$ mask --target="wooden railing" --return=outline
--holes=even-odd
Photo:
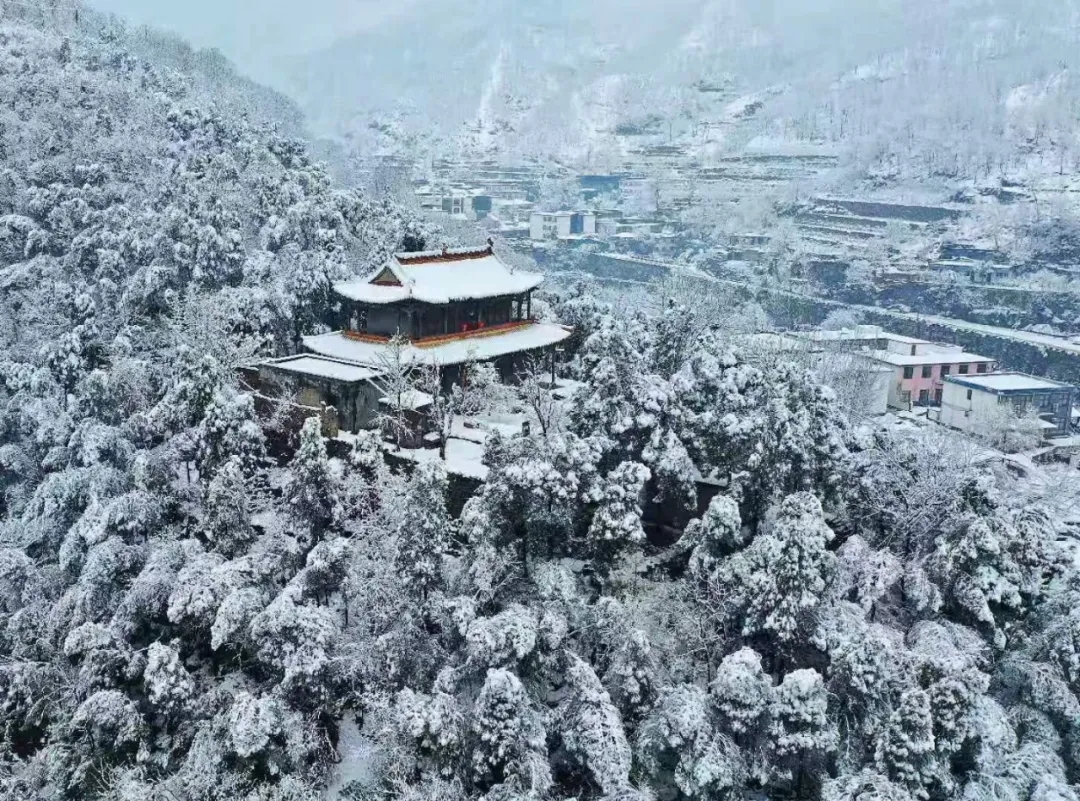
[[[422,348],[434,347],[452,342],[498,335],[526,328],[534,324],[534,320],[529,319],[493,325],[487,325],[469,330],[409,340],[410,344],[415,347]],[[345,338],[370,344],[387,344],[391,338],[386,336],[348,330],[341,332]]]
[[[525,328],[533,324],[533,320],[524,320],[476,328],[468,331],[457,332],[418,339],[412,343],[417,347],[424,348],[436,346],[452,342],[497,335]]]

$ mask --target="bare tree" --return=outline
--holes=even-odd
[[[377,416],[377,422],[381,430],[388,433],[393,437],[396,448],[400,451],[402,439],[410,431],[406,412],[410,405],[409,401],[415,391],[414,384],[414,367],[408,353],[411,346],[407,338],[399,334],[391,338],[378,357],[378,367],[381,374],[375,383],[383,394],[380,400],[380,410]]]
[[[245,334],[237,332],[228,306],[215,296],[190,290],[184,296],[169,320],[168,335],[174,348],[185,347],[200,357],[210,355],[225,368],[234,369],[253,364],[264,353],[268,343],[264,337]]]
[[[1021,452],[1034,449],[1042,442],[1042,422],[1036,410],[1019,410],[1007,404],[1000,404],[994,408],[977,413],[973,413],[971,431],[974,436],[989,447],[994,448],[1008,454]]]
[[[475,415],[485,411],[498,393],[490,386],[493,382],[498,383],[498,379],[490,365],[475,361],[475,352],[470,350],[467,361],[459,365],[459,379],[446,387],[444,379],[444,368],[437,364],[428,364],[415,368],[410,379],[413,388],[431,398],[426,414],[431,430],[440,435],[440,455],[445,456],[446,441],[451,438],[453,422],[458,417]]]
[[[547,372],[542,362],[534,357],[529,357],[518,375],[519,383],[519,394],[522,400],[535,416],[540,427],[542,435],[546,438],[550,432],[557,430],[561,425],[563,414],[563,406],[554,394],[555,387],[550,385],[550,381],[546,380]]]
[[[432,428],[439,436],[440,458],[445,459],[447,442],[451,435],[454,420],[462,411],[464,405],[466,389],[457,383],[447,391],[443,391],[443,371],[439,365],[430,364],[418,369],[416,376],[416,388],[432,397],[431,405],[428,409],[428,417]]]
[[[947,528],[962,509],[965,489],[980,475],[981,467],[993,454],[971,439],[937,427],[899,433],[888,437],[876,447],[860,452],[855,458],[858,492],[861,498],[859,522],[885,540],[880,544],[888,544],[908,557],[925,555],[933,545],[935,533]]]
[[[474,354],[470,353],[470,361],[463,365],[463,378],[461,385],[463,394],[460,406],[460,413],[467,416],[474,416],[497,410],[502,410],[516,400],[516,392],[502,381],[496,368],[490,363],[475,361]]]
[[[838,405],[853,419],[861,419],[884,412],[891,374],[856,348],[851,346],[812,355],[811,367],[820,382],[829,387],[835,392]]]

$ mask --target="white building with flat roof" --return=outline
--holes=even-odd
[[[1015,372],[1001,372],[984,375],[950,376],[945,379],[940,422],[953,428],[967,432],[998,415],[1003,406],[1019,417],[1034,412],[1044,424],[1043,429],[1046,436],[1063,436],[1070,433],[1077,389],[1073,386],[1059,381]]]
[[[530,217],[530,239],[537,241],[593,236],[597,235],[597,216],[594,212],[584,211],[575,212],[565,211],[557,212],[533,212]]]
[[[305,353],[267,361],[259,366],[259,384],[277,396],[294,393],[296,401],[302,406],[318,412],[323,419],[324,429],[354,431],[372,427],[377,413],[378,400],[382,393],[379,385],[382,374],[378,369],[335,358]]]

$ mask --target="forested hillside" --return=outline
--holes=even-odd
[[[237,380],[236,367],[259,355],[287,353],[327,315],[330,283],[431,238],[392,203],[335,187],[301,144],[242,114],[269,109],[262,99],[228,101],[243,81],[206,82],[202,64],[162,59],[112,25],[29,24],[10,10],[0,23],[0,799],[311,801],[325,797],[370,801],[694,801],[772,798],[820,801],[1076,801],[1080,769],[1080,596],[1072,471],[1042,483],[1019,476],[950,437],[854,426],[841,415],[832,392],[782,358],[757,363],[733,346],[730,310],[692,293],[647,315],[602,303],[586,287],[550,294],[546,308],[577,331],[565,368],[580,387],[570,404],[554,403],[533,376],[506,403],[532,413],[530,433],[487,439],[486,480],[454,518],[442,462],[391,470],[378,435],[358,435],[333,458],[315,416],[302,425],[295,454],[283,462],[268,457],[267,434],[291,422]]]
[[[354,138],[368,146],[414,154],[418,147],[488,159],[494,151],[510,161],[528,156],[599,169],[643,168],[632,156],[651,146],[677,146],[689,160],[712,166],[718,156],[747,152],[796,153],[812,145],[840,155],[851,170],[836,177],[849,190],[868,178],[878,187],[907,182],[942,184],[1072,171],[1078,154],[1075,107],[1080,96],[1071,68],[1080,36],[1074,0],[977,0],[943,3],[926,0],[773,0],[762,4],[725,0],[673,0],[667,3],[479,2],[460,0],[450,3],[417,2],[373,29],[347,38],[301,61],[283,85],[306,108],[319,130]]]
[[[396,206],[333,187],[325,172],[306,157],[304,144],[255,119],[270,117],[272,92],[247,93],[247,83],[192,59],[166,39],[131,38],[109,21],[24,4],[3,6],[0,34],[0,513],[3,626],[0,673],[4,797],[86,796],[105,792],[114,759],[157,774],[178,768],[197,731],[189,726],[217,703],[183,723],[179,739],[144,722],[142,675],[154,663],[169,676],[179,665],[166,644],[181,632],[164,633],[166,586],[197,552],[214,559],[196,531],[213,495],[224,516],[230,515],[230,493],[248,484],[264,447],[250,395],[240,394],[233,369],[254,356],[292,351],[299,331],[310,330],[325,313],[330,280],[362,271],[392,251],[422,245]],[[244,543],[251,532],[222,517],[218,533]],[[194,483],[174,485],[181,472]]]

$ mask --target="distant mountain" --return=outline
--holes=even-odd
[[[742,149],[753,140],[844,144],[854,151],[872,151],[886,138],[886,155],[860,154],[888,175],[897,142],[922,156],[925,149],[971,150],[971,142],[995,141],[994,149],[1016,147],[1006,118],[1008,92],[1061,72],[1075,56],[1079,14],[1077,0],[959,0],[955,2],[884,0],[669,0],[665,2],[462,0],[450,3],[415,3],[409,12],[304,59],[290,74],[286,89],[301,102],[315,130],[352,139],[369,154],[436,142],[442,150],[502,156],[545,155],[599,166],[626,161],[640,148],[674,144],[705,160]],[[1063,106],[1076,95],[1070,84]],[[931,136],[935,144],[915,142]]]
[[[645,87],[627,87],[631,80],[663,67],[663,61],[693,24],[700,0],[673,0],[665,14],[650,6],[630,15],[615,0],[581,3],[562,0],[541,4],[507,0],[488,2],[465,0],[453,3],[417,5],[414,14],[398,18],[377,29],[343,40],[328,50],[314,54],[295,71],[289,89],[303,101],[314,126],[337,132],[352,132],[376,111],[408,131],[434,127],[442,137],[455,138],[471,132],[480,147],[492,138],[518,133],[522,139],[527,129],[566,127],[570,132],[604,124],[605,108],[582,109],[584,99],[601,94],[608,105]],[[570,114],[575,122],[564,127],[550,124]],[[655,55],[648,62],[641,59],[649,52]]]

